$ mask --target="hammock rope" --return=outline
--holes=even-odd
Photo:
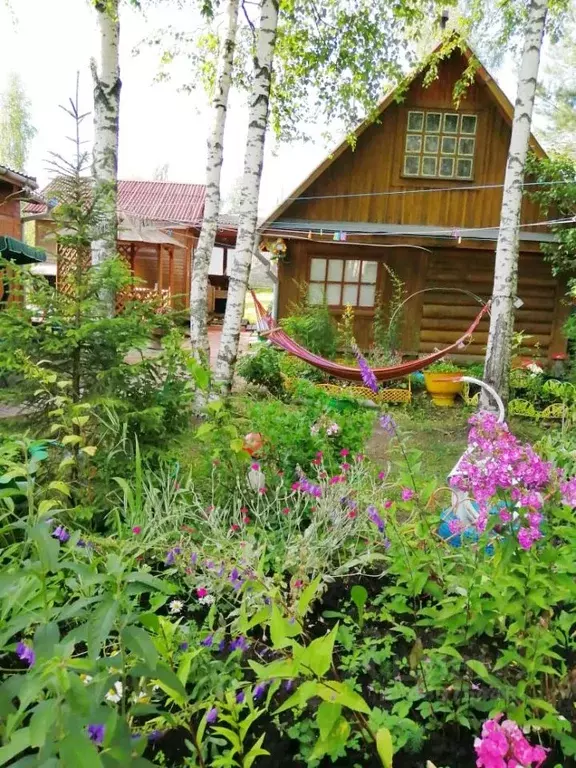
[[[288,336],[284,330],[278,326],[256,296],[255,292],[251,291],[258,321],[257,325],[259,334],[266,337],[274,344],[285,351],[332,376],[349,381],[362,381],[362,374],[359,367],[343,365],[326,359],[313,353]],[[441,359],[462,346],[469,340],[484,316],[489,311],[490,301],[483,306],[470,326],[462,336],[447,347],[430,354],[422,358],[392,366],[372,369],[378,381],[382,382],[397,379],[418,371]]]

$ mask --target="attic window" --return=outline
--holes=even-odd
[[[473,165],[476,141],[477,115],[428,110],[408,111],[407,129],[403,167],[403,176],[410,177],[470,180],[473,176]]]

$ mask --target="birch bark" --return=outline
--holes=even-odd
[[[91,65],[94,88],[94,125],[93,168],[95,204],[98,213],[96,230],[93,237],[91,248],[91,259],[93,266],[117,255],[117,184],[120,96],[121,86],[119,60],[119,37],[120,33],[119,12],[119,0],[98,0],[94,3],[100,35],[100,68],[93,59]]]
[[[209,265],[217,233],[220,204],[220,185],[223,160],[223,145],[229,93],[230,89],[238,20],[239,0],[228,0],[226,7],[226,22],[212,106],[213,110],[213,121],[207,144],[206,193],[203,222],[194,256],[191,282],[190,301],[190,339],[193,352],[198,359],[203,356],[209,359],[210,352],[207,329],[207,296]]]
[[[520,70],[509,151],[504,183],[500,223],[496,252],[491,316],[487,352],[483,379],[497,390],[506,404],[508,398],[510,359],[518,276],[519,242],[519,230],[526,159],[528,150],[542,44],[548,7],[548,0],[531,0],[528,10],[524,46]],[[495,406],[483,389],[480,404],[481,409],[491,409]]]
[[[256,245],[258,204],[264,153],[265,137],[268,119],[272,70],[278,22],[278,0],[261,0],[260,20],[256,51],[254,57],[254,79],[250,103],[248,131],[241,191],[240,220],[236,248],[230,275],[227,304],[214,380],[226,391],[230,390],[237,357],[242,318],[252,256]]]

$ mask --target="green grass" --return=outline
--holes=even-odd
[[[247,293],[244,310],[244,316],[248,321],[250,323],[255,323],[257,318],[253,299],[251,293]],[[273,289],[265,288],[255,290],[256,296],[266,309],[268,309],[272,303],[273,299]]]
[[[405,408],[396,408],[391,411],[398,426],[398,430],[407,449],[416,449],[422,453],[420,461],[422,477],[434,478],[441,484],[445,481],[446,477],[466,448],[469,428],[468,419],[474,410],[460,405],[450,408],[440,408],[433,405],[426,394],[416,394],[412,406]],[[546,432],[550,432],[550,425],[543,427],[527,419],[511,418],[509,424],[511,430],[521,441],[534,443]],[[379,464],[384,464],[389,458],[389,443],[385,436],[376,430],[367,448],[367,454]]]

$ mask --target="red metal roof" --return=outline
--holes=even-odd
[[[125,181],[119,180],[118,208],[120,213],[148,219],[176,224],[200,224],[203,218],[205,194],[205,185],[178,183],[163,181]]]
[[[176,225],[179,224],[200,225],[203,217],[205,194],[205,185],[180,183],[164,181],[134,181],[118,180],[118,209],[120,214]],[[25,214],[41,214],[47,212],[47,205],[30,203],[25,208]],[[42,193],[46,201],[57,196],[57,181],[50,183]]]

